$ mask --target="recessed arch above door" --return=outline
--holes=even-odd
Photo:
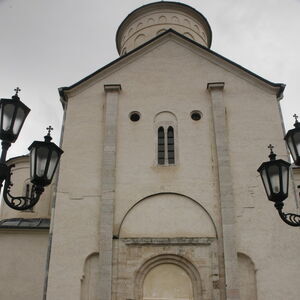
[[[199,203],[192,199],[183,195],[172,193],[161,193],[159,194],[152,195],[141,200],[131,208],[129,210],[123,219],[120,227],[119,236],[120,238],[137,237],[165,237],[169,238],[180,237],[217,237],[215,225],[211,216]]]

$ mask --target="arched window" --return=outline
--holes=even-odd
[[[172,126],[168,126],[166,129],[162,126],[161,125],[158,129],[157,136],[158,139],[157,144],[157,161],[159,165],[170,165],[175,164],[175,155],[174,134],[174,130]]]
[[[170,112],[162,112],[157,114],[155,118],[155,127],[157,139],[156,144],[156,160],[158,165],[174,165],[176,162],[176,126],[177,122],[176,118],[174,114]]]
[[[238,261],[239,275],[240,295],[241,299],[248,300],[256,300],[257,298],[256,274],[255,267],[255,266],[251,258],[244,254],[240,253],[238,253]]]
[[[158,130],[158,135],[157,133],[158,139],[158,147],[157,145],[158,152],[157,156],[158,154],[157,160],[158,158],[158,164],[162,165],[165,164],[165,138],[164,129],[163,127],[159,127]]]
[[[168,164],[173,164],[175,163],[175,159],[174,138],[174,131],[173,127],[169,126],[168,129],[168,134],[167,132],[168,138],[168,143],[167,147],[168,153]]]
[[[98,266],[99,257],[99,253],[94,253],[87,257],[87,258],[84,265],[84,272],[81,281],[81,300],[85,300],[98,299],[97,291],[98,284],[100,280],[100,274]]]
[[[30,180],[30,178],[29,178],[25,180],[23,188],[23,196],[31,198],[32,196],[33,198],[33,193],[34,193],[33,189],[33,185]],[[33,206],[32,208],[25,210],[25,212],[32,212],[34,211]]]
[[[159,29],[161,30],[157,31],[156,35],[159,35],[166,31],[166,29]]]

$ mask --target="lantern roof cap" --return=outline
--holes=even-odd
[[[258,172],[262,172],[260,171],[262,170],[266,167],[272,165],[284,165],[289,167],[291,164],[288,162],[284,160],[280,159],[275,159],[273,160],[267,161],[262,163],[258,169],[257,170]]]

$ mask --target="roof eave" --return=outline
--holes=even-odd
[[[153,38],[149,40],[143,44],[127,53],[114,60],[108,64],[97,70],[79,81],[68,87],[63,87],[59,88],[60,102],[61,100],[64,110],[68,99],[67,92],[71,91],[73,88],[77,87],[103,71],[114,65],[120,61],[132,55],[153,42],[170,33],[174,34],[204,50],[236,67],[259,80],[272,87],[278,89],[276,95],[278,100],[281,100],[283,97],[283,92],[286,85],[282,83],[275,83],[268,80],[256,74],[240,65],[204,46],[194,41],[172,29],[168,29],[168,30]]]

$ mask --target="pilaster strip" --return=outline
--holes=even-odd
[[[112,286],[112,260],[113,250],[112,246],[113,234],[113,214],[114,210],[115,188],[116,151],[117,135],[117,125],[118,107],[119,93],[121,89],[121,85],[117,84],[112,84],[108,85],[105,85],[104,88],[106,95],[104,123],[104,133],[103,146],[102,163],[101,186],[100,218],[99,239],[99,266],[100,270],[99,295],[99,300],[111,300]]]
[[[230,164],[229,151],[228,134],[226,120],[226,114],[223,96],[224,83],[220,82],[209,83],[207,87],[210,92],[212,103],[212,109],[214,130],[218,165],[219,185],[220,200],[222,224],[225,268],[226,296],[226,300],[235,300],[240,299],[239,290],[237,253],[236,242],[236,221],[234,201],[232,179]]]

